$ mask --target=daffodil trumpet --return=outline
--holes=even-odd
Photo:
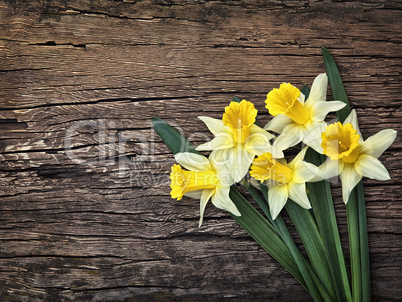
[[[328,102],[326,99],[328,80],[327,75],[323,73],[317,76],[312,85],[311,91],[306,101],[304,95],[300,90],[289,83],[284,83],[280,85],[279,89],[274,89],[268,93],[266,100],[266,107],[274,118],[263,128],[280,134],[274,143],[273,146],[280,150],[284,150],[297,144],[302,142],[311,147],[318,152],[322,154],[321,139],[320,134],[324,131],[326,124],[324,120],[328,113],[342,109],[346,104],[340,101],[334,101]]]
[[[222,165],[230,166],[231,176],[237,183],[246,175],[251,164],[256,155],[260,155],[267,151],[273,153],[277,157],[283,157],[283,152],[279,151],[272,147],[270,141],[274,136],[261,128],[255,124],[257,112],[253,103],[244,100],[239,103],[235,102],[231,102],[225,109],[222,120],[216,119],[210,117],[198,116],[207,126],[210,131],[215,136],[212,140],[197,147],[196,151],[213,151],[214,155]]]
[[[327,155],[328,159],[319,168],[318,175],[314,178],[328,179],[339,175],[342,183],[342,197],[345,204],[348,202],[351,192],[363,177],[379,180],[389,180],[390,176],[387,170],[384,166],[378,159],[382,154],[394,141],[396,137],[396,131],[391,129],[386,129],[381,131],[364,141],[358,125],[356,110],[352,111],[343,123],[337,122],[327,126],[325,130],[322,134],[322,143],[323,153]]]
[[[213,159],[214,155],[209,159],[204,156],[198,154],[187,152],[175,154],[175,159],[178,164],[174,164],[171,169],[170,179],[171,197],[180,200],[185,196],[197,199],[200,199],[200,215],[199,226],[202,226],[204,212],[207,202],[211,199],[213,205],[219,208],[227,211],[237,216],[242,216],[229,197],[230,186],[234,183],[226,166],[222,165],[217,165]],[[182,169],[182,165],[187,170]]]
[[[271,153],[267,152],[259,156],[253,161],[250,172],[250,176],[259,181],[264,182],[268,185],[268,202],[272,219],[276,219],[276,218],[286,203],[289,198],[305,209],[310,209],[311,205],[306,193],[306,182],[312,179],[316,176],[318,169],[315,165],[303,161],[306,149],[305,147],[291,162],[287,163],[285,159],[275,159]]]

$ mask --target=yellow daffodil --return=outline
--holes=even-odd
[[[225,109],[222,120],[212,118],[203,116],[198,117],[207,125],[209,130],[216,136],[210,141],[197,147],[196,150],[201,151],[213,151],[215,157],[219,160],[222,165],[226,165],[230,167],[231,175],[236,182],[240,181],[246,174],[254,157],[268,151],[274,153],[276,157],[283,157],[283,152],[278,152],[271,146],[270,141],[273,137],[270,133],[255,125],[257,112],[253,103],[244,100],[240,103],[232,102]]]
[[[314,79],[308,99],[305,102],[305,97],[300,90],[289,83],[285,83],[281,84],[279,89],[274,89],[268,93],[266,101],[266,107],[271,115],[276,116],[263,128],[280,134],[273,145],[280,150],[284,150],[297,144],[302,141],[320,153],[324,152],[320,144],[321,140],[320,135],[324,130],[326,126],[324,119],[329,112],[341,110],[346,104],[339,101],[326,102],[326,98],[328,78],[326,74],[320,74]]]
[[[342,183],[342,196],[345,204],[348,202],[350,194],[353,189],[364,176],[373,179],[382,180],[386,180],[390,179],[389,173],[378,159],[385,150],[392,144],[396,137],[396,131],[391,129],[383,130],[364,141],[358,126],[356,113],[354,109],[347,118],[342,125],[340,122],[329,125],[322,134],[322,146],[324,153],[330,158],[320,166],[318,177],[322,179],[327,179],[339,175]]]
[[[303,161],[306,149],[305,147],[291,162],[287,163],[285,159],[275,160],[269,152],[259,156],[254,160],[250,171],[250,175],[257,180],[267,183],[269,189],[268,192],[268,201],[271,215],[274,220],[277,217],[289,198],[291,199],[305,209],[310,209],[311,205],[306,193],[306,182],[311,180],[316,175],[318,168],[311,164]]]
[[[175,154],[175,159],[180,165],[172,165],[172,171],[170,175],[171,185],[171,197],[180,200],[184,196],[200,199],[200,217],[199,226],[201,226],[206,205],[210,198],[213,204],[218,208],[228,211],[234,215],[241,216],[239,211],[229,197],[230,186],[235,182],[230,175],[230,173],[224,165],[217,165],[213,159],[213,155],[208,159],[201,155],[187,152]],[[189,171],[182,170],[182,166]]]

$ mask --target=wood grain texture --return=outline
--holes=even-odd
[[[401,133],[401,65],[402,18],[400,1],[209,1],[163,0],[154,1],[8,0],[0,3],[0,301],[311,301],[304,289],[248,236],[227,214],[208,205],[203,226],[198,228],[199,206],[197,201],[185,198],[179,202],[170,199],[168,176],[173,157],[151,128],[150,116],[164,118],[181,127],[181,131],[197,145],[211,137],[206,128],[196,117],[203,114],[218,118],[234,95],[253,101],[260,112],[259,121],[263,124],[270,120],[263,104],[266,93],[286,80],[299,87],[305,83],[310,84],[316,75],[325,71],[320,48],[326,46],[337,61],[352,107],[357,110],[362,133],[367,137],[383,129],[392,128]],[[374,301],[398,301],[402,295],[400,279],[402,260],[401,246],[402,206],[399,192],[402,179],[401,142],[399,137],[381,158],[393,179],[383,182],[365,180],[373,293]],[[332,186],[342,239],[347,242],[346,219],[338,182]]]

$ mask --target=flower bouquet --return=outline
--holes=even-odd
[[[166,122],[156,117],[152,119],[154,128],[175,156],[176,163],[171,167],[171,197],[178,200],[185,196],[200,200],[200,227],[203,222],[203,214],[209,199],[216,208],[225,210],[273,257],[297,279],[316,301],[371,301],[370,270],[366,215],[362,181],[362,176],[384,181],[391,177],[378,159],[396,138],[396,131],[390,129],[384,130],[364,140],[359,128],[355,110],[351,111],[341,79],[333,59],[324,47],[323,56],[327,72],[317,76],[309,89],[306,85],[300,90],[289,83],[284,83],[267,94],[266,107],[273,118],[263,129],[256,121],[257,111],[251,102],[236,98],[226,107],[221,120],[203,116],[199,117],[214,136],[212,140],[196,147],[191,144]],[[337,225],[329,180],[338,176],[342,184],[342,198],[346,206],[350,254],[350,269],[343,252]],[[285,207],[303,243],[307,257],[302,256],[280,214]],[[258,210],[233,186],[237,183],[245,187],[261,210]],[[286,159],[284,152],[301,145],[300,151],[290,160]],[[336,112],[338,121],[329,124],[324,120],[329,112]],[[334,101],[326,101],[328,80]],[[210,151],[208,158],[199,151]]]

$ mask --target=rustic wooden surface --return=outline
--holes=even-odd
[[[185,198],[180,202],[170,199],[168,176],[173,157],[150,127],[150,116],[159,116],[179,125],[184,133],[197,145],[212,136],[196,117],[200,114],[220,118],[224,107],[235,95],[253,101],[260,112],[260,123],[268,121],[264,103],[266,93],[286,80],[298,86],[311,82],[316,75],[325,71],[320,48],[326,46],[337,60],[353,108],[357,110],[363,135],[367,137],[385,128],[392,128],[401,132],[401,75],[402,7],[399,1],[232,1],[203,1],[167,0],[147,1],[9,0],[0,2],[0,108],[0,301],[182,301],[310,301],[309,296],[299,284],[252,240],[227,214],[208,205],[203,226],[198,228],[199,206],[197,201]],[[402,203],[399,196],[402,174],[401,139],[397,139],[381,158],[393,178],[385,182],[365,180],[370,247],[373,297],[375,301],[397,301],[402,295],[400,278],[402,260],[401,249]],[[342,239],[347,242],[344,207],[340,199],[339,184],[334,184],[334,193]]]

